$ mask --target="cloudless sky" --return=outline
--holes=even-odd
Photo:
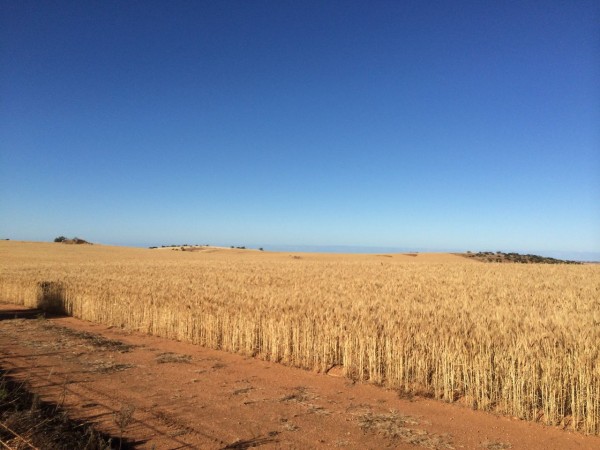
[[[249,245],[364,246],[426,249],[600,252],[600,4],[596,1],[209,1],[97,1],[49,2],[1,0],[0,7],[0,239],[51,240],[58,235],[79,236],[94,242],[139,245],[182,243]]]

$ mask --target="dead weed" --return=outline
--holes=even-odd
[[[510,443],[506,443],[498,441],[486,441],[481,444],[481,447],[487,450],[504,450],[512,448],[512,446]]]
[[[167,352],[159,354],[156,358],[156,362],[160,364],[171,363],[191,363],[192,358],[190,355],[171,353],[173,352]]]
[[[87,370],[92,373],[98,373],[105,374],[114,373],[126,370],[136,366],[132,364],[128,364],[116,363],[112,361],[106,361],[98,360],[91,363],[91,367]]]
[[[369,412],[358,416],[358,422],[363,431],[379,433],[392,440],[399,440],[406,443],[432,449],[451,449],[453,448],[448,437],[428,433],[426,430],[408,427],[418,425],[420,423],[413,417],[402,415],[393,410],[386,414],[376,414]]]

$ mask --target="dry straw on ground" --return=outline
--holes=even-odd
[[[526,419],[558,424],[589,433],[600,434],[600,266],[482,264],[452,255],[393,256],[385,255],[304,255],[299,259],[287,254],[233,250],[181,252],[49,244],[0,242],[0,300],[61,310],[83,319],[158,335],[319,371],[341,365],[346,376],[396,388],[401,393],[418,393]]]

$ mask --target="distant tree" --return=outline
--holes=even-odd
[[[64,236],[59,236],[54,239],[54,242],[63,242],[68,239]]]

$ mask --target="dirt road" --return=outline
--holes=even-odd
[[[490,414],[422,398],[399,398],[396,392],[369,385],[355,384],[334,374],[318,374],[263,361],[90,323],[68,317],[41,319],[14,305],[0,305],[0,365],[13,378],[27,381],[31,390],[39,394],[43,400],[64,405],[73,418],[94,422],[96,428],[117,437],[121,433],[140,448],[173,449],[244,449],[254,447],[292,449],[331,448],[352,449],[382,449],[453,448],[498,450],[503,449],[600,449],[600,438]]]

